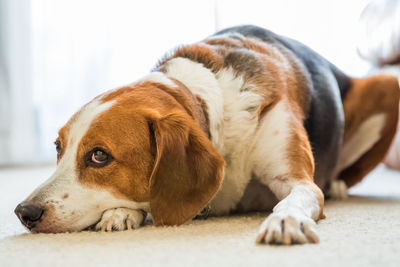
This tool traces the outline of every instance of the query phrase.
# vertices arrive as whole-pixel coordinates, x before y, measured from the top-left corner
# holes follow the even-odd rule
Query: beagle
[[[383,159],[395,133],[398,116],[399,86],[396,78],[386,75],[379,75],[366,78],[351,78],[305,45],[262,28],[247,25],[225,29],[197,43],[179,47],[166,55],[148,76],[132,84],[101,94],[80,109],[60,130],[56,141],[57,167],[53,175],[16,208],[15,212],[23,224],[32,232],[56,233],[82,230],[91,227],[106,231],[139,228],[149,212],[155,225],[180,225],[192,219],[206,208],[211,215],[225,215],[236,212],[273,210],[261,226],[256,239],[258,243],[290,244],[299,243],[317,243],[316,221],[323,218],[324,194],[333,198],[346,198],[347,188],[356,184]]]

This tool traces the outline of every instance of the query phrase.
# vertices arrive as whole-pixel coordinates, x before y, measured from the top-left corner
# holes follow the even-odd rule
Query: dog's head
[[[151,212],[155,225],[179,225],[191,219],[211,200],[221,184],[224,160],[213,147],[206,134],[201,127],[184,95],[170,85],[147,81],[118,89],[97,97],[78,111],[60,131],[56,141],[57,157],[57,168],[53,175],[16,208],[15,212],[25,226],[33,232],[62,232],[83,230],[99,221],[104,211],[111,208],[125,207],[133,209],[140,209]]]

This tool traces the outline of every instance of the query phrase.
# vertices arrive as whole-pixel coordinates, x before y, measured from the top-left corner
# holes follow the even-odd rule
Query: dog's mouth
[[[28,230],[32,233],[54,233],[52,234],[59,233],[66,233],[86,231],[96,231],[96,226],[100,221],[102,217],[103,211],[94,222],[89,224],[88,226],[77,227],[75,228],[72,224],[66,223],[61,223],[62,220],[56,218],[56,217],[49,214],[43,214],[42,218],[36,222],[32,223],[22,223],[25,227]]]
[[[47,227],[43,225],[37,224],[30,226],[32,225],[23,225],[32,233],[54,233],[52,234],[59,233],[69,233],[73,232],[90,231],[96,231],[96,227],[97,223],[101,220],[97,220],[96,222],[86,227],[79,229],[71,229],[65,228],[62,226],[50,225],[52,226]]]

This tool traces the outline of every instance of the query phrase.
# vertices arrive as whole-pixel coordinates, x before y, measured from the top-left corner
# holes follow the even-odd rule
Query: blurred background
[[[196,42],[225,27],[241,24],[255,24],[301,41],[315,50],[349,74],[355,76],[363,76],[369,72],[375,63],[361,59],[356,47],[369,36],[365,34],[365,27],[360,25],[360,16],[370,1],[362,0],[282,0],[278,1],[234,0],[209,0],[197,1],[171,0],[165,1],[91,0],[0,0],[0,167],[55,163],[56,154],[53,143],[57,136],[58,130],[78,108],[101,92],[132,82],[146,74],[164,53],[178,45]]]

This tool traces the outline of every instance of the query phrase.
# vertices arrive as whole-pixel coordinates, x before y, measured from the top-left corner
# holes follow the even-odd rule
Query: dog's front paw
[[[290,244],[317,243],[319,242],[318,234],[317,236],[315,229],[316,223],[312,219],[305,216],[301,216],[281,215],[273,213],[262,223],[256,242],[258,243],[277,244],[291,245]]]
[[[107,231],[120,231],[134,229],[139,228],[145,218],[144,212],[137,210],[133,210],[126,208],[117,208],[115,209],[109,209],[104,212],[100,221],[96,226],[96,230]]]

